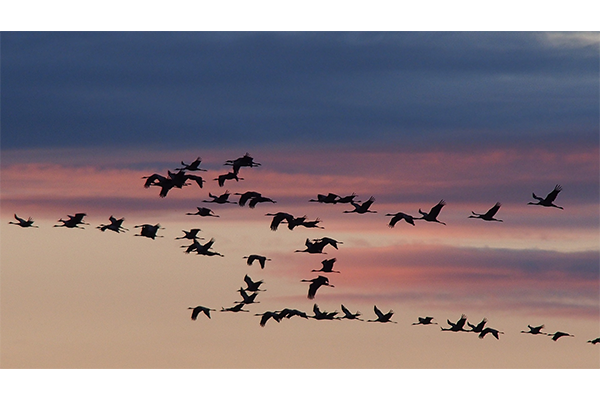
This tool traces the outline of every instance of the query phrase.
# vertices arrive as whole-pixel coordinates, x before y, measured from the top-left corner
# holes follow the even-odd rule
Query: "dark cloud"
[[[561,46],[553,44],[541,33],[447,33],[443,32],[361,33],[218,33],[121,33],[117,32],[9,33],[2,34],[2,148],[85,146],[142,146],[180,148],[192,145],[207,147],[252,144],[314,144],[316,140],[332,143],[401,143],[409,145],[451,144],[453,140],[495,144],[518,139],[521,143],[534,143],[541,139],[559,142],[568,135],[570,142],[598,143],[598,45]]]

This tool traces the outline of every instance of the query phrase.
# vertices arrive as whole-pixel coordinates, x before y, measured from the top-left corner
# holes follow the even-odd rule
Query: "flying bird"
[[[600,337],[597,338],[592,340],[588,340],[587,343],[590,343],[596,345],[594,344],[600,343]]]
[[[69,228],[76,228],[85,229],[82,227],[78,226],[79,224],[88,225],[89,225],[89,223],[83,222],[83,218],[87,215],[84,213],[77,213],[74,215],[68,215],[68,219],[67,220],[59,219],[58,222],[62,222],[64,224],[62,225],[54,225],[54,227],[61,227],[63,226]]]
[[[354,193],[350,194],[352,195],[342,197],[338,196],[338,199],[334,202],[344,204],[352,203],[354,199],[357,195]]]
[[[499,340],[499,334],[503,334],[505,333],[492,328],[486,327],[479,333],[478,337],[481,339],[482,339],[489,333],[491,333],[495,338]]]
[[[242,257],[247,260],[247,265],[252,265],[254,261],[258,261],[261,267],[261,269],[264,269],[266,261],[271,261],[271,259],[270,259],[265,256],[253,254],[251,255]]]
[[[393,315],[393,310],[390,310],[388,313],[384,314],[378,309],[376,305],[374,307],[374,311],[377,317],[377,319],[373,320],[369,320],[366,322],[380,322],[385,323],[389,322],[396,323],[396,322],[390,320]]]
[[[242,302],[243,303],[239,303],[234,306],[227,308],[222,307],[221,312],[249,312],[249,310],[245,310],[241,308],[246,304]]]
[[[255,206],[259,203],[264,203],[266,202],[275,203],[273,204],[278,203],[276,201],[271,199],[272,198],[265,197],[261,195],[260,196],[256,196],[250,199],[249,203],[248,204],[249,208],[255,208]]]
[[[285,318],[289,319],[294,316],[298,316],[308,320],[309,316],[304,312],[296,309],[292,309],[286,308],[278,312],[279,317],[281,318]]]
[[[253,191],[248,191],[244,193],[235,193],[235,195],[240,195],[240,199],[238,201],[239,206],[242,207],[251,199],[255,197],[262,197],[261,193]]]
[[[334,273],[340,273],[340,271],[333,271],[333,266],[336,261],[336,257],[331,259],[327,259],[322,261],[322,268],[318,270],[313,270],[310,272],[315,272]]]
[[[535,335],[540,334],[544,335],[548,335],[547,333],[543,332],[541,332],[541,329],[543,329],[545,325],[541,325],[536,327],[532,327],[531,325],[528,325],[529,331],[521,331],[521,333],[527,333]]]
[[[252,167],[250,168],[256,167],[262,165],[259,163],[257,163],[253,161],[253,157],[250,156],[249,153],[245,153],[245,155],[234,160],[227,160],[225,164],[223,165],[228,165],[233,166],[233,172],[237,174],[238,173],[240,168],[243,167]]]
[[[97,229],[99,229],[103,232],[107,230],[107,229],[118,233],[123,232],[129,230],[121,226],[124,221],[124,218],[118,219],[115,218],[111,215],[109,219],[111,223],[98,226]]]
[[[363,321],[363,319],[357,318],[362,314],[359,312],[353,313],[350,311],[342,304],[341,307],[342,311],[344,314],[344,316],[340,318],[343,319],[349,319]]]
[[[214,238],[211,238],[208,242],[204,244],[200,244],[196,239],[193,239],[193,243],[188,246],[180,246],[183,247],[187,247],[186,253],[189,253],[193,251],[196,251],[198,255],[214,256],[218,256],[223,257],[223,255],[217,252],[212,251],[210,249],[214,243]]]
[[[329,193],[328,195],[318,194],[317,195],[317,199],[310,199],[309,202],[318,202],[328,204],[334,204],[336,203],[339,196],[333,193]]]
[[[139,234],[135,234],[134,236],[141,236],[150,238],[154,240],[157,237],[164,237],[162,236],[157,236],[157,231],[161,228],[159,224],[153,225],[148,224],[144,224],[142,225],[138,225],[133,228],[141,228],[141,230]]]
[[[446,225],[445,223],[438,220],[437,219],[438,216],[443,206],[446,204],[443,199],[437,204],[438,205],[433,206],[429,212],[429,213],[424,212],[420,209],[419,208],[419,213],[423,216],[418,218],[413,218],[416,219],[421,219],[430,222],[436,222],[441,224]]]
[[[186,215],[198,215],[204,217],[208,216],[215,217],[219,217],[219,215],[215,215],[213,211],[211,209],[203,207],[196,207],[198,211],[195,213],[186,213]]]
[[[414,226],[415,225],[413,216],[406,214],[402,212],[397,212],[399,213],[391,214],[386,214],[386,216],[391,216],[393,217],[390,221],[388,225],[392,229],[398,221],[404,220],[405,222]]]
[[[189,164],[187,164],[182,161],[181,160],[181,164],[184,166],[181,168],[176,168],[176,170],[180,170],[199,171],[206,171],[208,170],[199,168],[201,161],[202,161],[200,157],[197,157],[194,161]]]
[[[203,200],[203,202],[211,202],[215,203],[220,204],[230,203],[235,204],[235,203],[228,200],[230,193],[227,191],[219,196],[213,195],[209,191],[209,197],[213,198],[211,199],[213,200]]]
[[[471,327],[471,331],[469,332],[481,333],[484,329],[485,324],[487,323],[487,319],[486,318],[482,318],[484,319],[477,325],[474,325],[468,322],[467,323],[468,326]]]
[[[412,323],[412,325],[423,325],[438,324],[431,321],[435,318],[431,317],[418,317],[418,322]]]
[[[308,280],[301,280],[301,282],[312,282],[309,286],[308,295],[306,296],[310,299],[314,299],[315,296],[318,289],[322,286],[326,286],[335,287],[329,283],[329,279],[324,276],[320,275],[316,278],[315,278]]]
[[[467,319],[466,315],[462,314],[460,319],[455,323],[453,323],[449,320],[447,320],[447,321],[450,326],[450,328],[441,328],[442,331],[463,332],[470,332],[464,329],[465,322],[466,324]]]
[[[317,304],[314,304],[313,309],[313,311],[315,315],[310,317],[319,320],[333,320],[338,318],[334,317],[339,313],[337,311],[331,312],[322,312],[319,308]]]
[[[501,203],[497,202],[496,204],[485,213],[483,214],[479,214],[472,211],[472,215],[467,218],[478,218],[487,221],[494,221],[503,222],[502,220],[494,218],[494,216],[497,212],[501,206]]]
[[[197,237],[197,234],[202,230],[198,228],[194,228],[189,231],[181,230],[184,232],[184,236],[175,238],[176,240],[181,239],[192,239],[190,240],[199,239],[204,239],[202,238]]]
[[[547,334],[548,336],[552,336],[552,340],[555,341],[564,336],[574,337],[575,336],[570,334],[563,332],[558,331],[553,334]]]
[[[264,327],[269,319],[273,319],[279,323],[281,319],[281,318],[277,312],[271,311],[266,311],[263,313],[255,314],[255,316],[262,316],[259,324],[260,324],[261,327]]]
[[[342,212],[346,213],[351,213],[355,212],[359,214],[370,213],[376,213],[377,211],[368,210],[375,200],[375,199],[372,195],[368,200],[362,203],[358,203],[353,201],[349,202],[354,206],[354,209],[350,211],[347,210]]]
[[[220,175],[217,178],[213,179],[218,181],[219,187],[223,187],[226,180],[235,180],[236,182],[244,179],[237,176],[237,172],[228,172],[228,173]]]
[[[14,218],[18,221],[17,222],[11,221],[7,223],[12,224],[18,225],[24,228],[29,227],[39,228],[39,226],[35,226],[33,225],[34,221],[30,216],[27,220],[25,220],[17,216],[17,214],[14,214]]]
[[[321,221],[321,220],[317,218],[316,220],[308,221],[303,221],[299,224],[302,226],[308,228],[313,228],[324,229],[324,227],[318,226],[317,226]]]
[[[202,312],[210,319],[211,318],[210,313],[210,311],[216,311],[215,309],[211,309],[203,306],[198,306],[194,307],[188,307],[188,309],[192,309],[191,320],[196,320],[199,314]]]
[[[265,216],[271,216],[273,217],[272,221],[270,225],[270,229],[273,231],[276,231],[281,223],[285,220],[288,224],[294,220],[294,216],[288,213],[282,212],[278,212],[274,214],[270,213],[265,214]]]
[[[552,203],[555,201],[555,200],[558,194],[562,191],[562,187],[561,186],[557,184],[552,192],[551,192],[544,198],[539,197],[534,194],[536,193],[532,193],[533,198],[539,201],[536,203],[532,202],[526,203],[529,205],[538,205],[546,207],[553,207],[561,209],[563,209],[563,207],[558,206]]]
[[[244,281],[247,285],[246,291],[254,292],[259,291],[264,291],[260,289],[259,288],[263,282],[264,284],[263,280],[257,281],[256,282],[252,280],[250,276],[246,274],[244,278]]]
[[[241,302],[234,302],[237,303],[251,304],[260,303],[255,301],[256,297],[258,294],[257,292],[251,293],[253,294],[248,295],[244,289],[240,287],[240,289],[238,290],[243,298]]]

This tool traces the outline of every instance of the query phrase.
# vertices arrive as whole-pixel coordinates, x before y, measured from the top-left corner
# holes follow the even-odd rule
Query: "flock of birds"
[[[168,170],[166,175],[154,174],[143,177],[145,189],[156,186],[161,188],[159,196],[164,199],[172,189],[181,189],[195,182],[201,189],[206,181],[201,176],[190,173],[208,171],[199,167],[202,159],[199,157],[190,163],[181,162],[181,167],[175,168],[176,173]],[[345,319],[362,321],[360,311],[352,312],[341,303],[342,315],[337,311],[329,312],[321,310],[318,305],[314,303],[312,316],[301,310],[286,308],[275,311],[265,311],[253,315],[261,317],[259,324],[263,328],[270,318],[277,322],[296,316],[306,319],[327,320],[340,320]],[[318,194],[316,198],[308,201],[325,204],[349,204],[354,208],[342,212],[362,214],[378,212],[370,209],[376,199],[372,196],[366,201],[355,200],[356,193],[344,197],[333,193]],[[229,307],[222,307],[220,312],[250,312],[244,306],[259,303],[256,299],[264,280],[254,281],[247,273],[243,279],[246,286],[239,289],[241,299]],[[441,327],[441,331],[456,332],[474,332],[482,339],[489,334],[497,339],[504,333],[495,328],[487,327],[485,318],[476,325],[467,322],[467,317],[463,314],[455,323],[447,319],[448,327]],[[276,203],[277,202],[255,191],[233,194],[239,196],[238,202],[230,201],[230,192],[226,191],[220,195],[208,194],[210,200],[202,201],[217,204],[237,204],[243,208],[247,203],[250,208],[254,208],[260,203]],[[266,213],[271,218],[270,229],[275,232],[281,224],[287,224],[288,229],[292,230],[298,227],[322,229],[319,219],[307,220],[306,215],[298,217],[286,212]],[[212,248],[215,242],[214,238],[202,244],[198,235],[202,229],[194,228],[187,231],[183,230],[183,236],[174,238],[178,240],[191,240],[190,244],[181,246],[188,253],[207,256],[224,256]],[[427,212],[419,210],[420,218],[401,212],[385,214],[391,218],[388,225],[391,229],[402,220],[413,226],[417,220],[446,224],[437,219],[446,203],[442,199]],[[311,300],[315,298],[318,290],[323,286],[334,287],[327,276],[320,274],[341,273],[333,268],[337,258],[321,260],[322,268],[310,271],[320,273],[316,278],[300,280],[309,284],[307,297]],[[223,187],[228,180],[244,180],[238,176],[242,167],[254,168],[260,166],[247,152],[244,156],[231,160],[227,160],[224,165],[232,166],[232,171],[214,178],[218,183],[219,187]],[[294,251],[315,254],[327,254],[323,251],[328,245],[337,250],[343,242],[327,237],[305,240],[305,248]],[[557,184],[554,189],[544,198],[531,194],[536,201],[527,204],[564,209],[553,203],[563,188]],[[88,223],[84,221],[85,213],[77,213],[59,221],[54,227],[76,228],[83,229]],[[525,334],[550,336],[554,342],[563,337],[575,336],[559,330],[554,333],[541,332],[545,325],[535,326],[528,325],[529,331],[520,331]],[[103,232],[107,230],[119,233],[129,230],[122,226],[124,218],[117,219],[110,215],[108,224],[101,224],[97,228]],[[498,202],[485,213],[473,213],[468,217],[489,221],[504,222],[495,217],[502,204]],[[134,226],[141,231],[134,235],[153,239],[157,238],[160,225],[144,224]],[[376,305],[372,308],[376,317],[365,322],[392,323],[393,309],[384,314]],[[210,319],[213,308],[199,305],[187,308],[192,310],[191,319],[195,321],[201,313]],[[251,254],[245,257],[248,266],[257,261],[261,269],[265,268],[266,262],[272,260],[263,255]],[[25,228],[31,227],[38,228],[31,217],[26,220],[15,215],[15,220],[8,223]],[[220,217],[207,207],[197,207],[197,211],[185,214],[205,217]],[[437,325],[433,317],[419,317],[412,325]],[[600,342],[600,337],[586,342],[595,344]]]

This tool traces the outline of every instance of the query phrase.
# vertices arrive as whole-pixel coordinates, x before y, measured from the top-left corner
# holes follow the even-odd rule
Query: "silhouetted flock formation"
[[[200,168],[201,157],[188,164],[181,161],[182,167],[175,168],[176,173],[168,170],[166,176],[155,173],[145,177],[144,187],[157,186],[161,188],[158,196],[165,198],[171,189],[181,189],[195,182],[201,189],[206,181],[202,177],[187,172],[208,171]],[[263,328],[268,320],[272,319],[278,322],[296,316],[306,319],[327,320],[339,320],[343,319],[363,321],[360,311],[352,312],[341,303],[342,313],[321,311],[317,304],[313,304],[313,316],[299,310],[287,308],[275,311],[266,311],[254,314],[261,317],[259,324]],[[355,200],[356,193],[344,197],[330,192],[328,195],[318,194],[316,199],[307,200],[324,204],[350,204],[354,208],[342,212],[362,214],[378,212],[370,209],[376,199],[372,196],[366,201]],[[504,332],[485,326],[487,322],[485,318],[476,325],[467,322],[467,318],[464,314],[455,322],[447,321],[449,327],[441,327],[441,331],[477,333],[479,338],[484,338],[488,333],[498,339]],[[226,308],[222,306],[220,312],[250,312],[244,306],[257,303],[256,299],[263,281],[254,281],[247,273],[244,278],[246,288],[240,287],[241,300],[234,302],[233,306]],[[270,230],[276,231],[283,222],[290,231],[298,227],[325,229],[319,225],[320,220],[307,220],[306,216],[297,217],[286,212],[266,213],[271,218]],[[202,201],[219,204],[231,203],[255,208],[257,204],[267,202],[276,203],[276,201],[263,196],[260,192],[251,191],[234,194],[240,196],[237,202],[229,201],[230,193],[226,191],[220,195],[208,194],[210,200]],[[401,212],[384,214],[392,217],[388,224],[391,229],[401,220],[414,226],[417,220],[446,224],[438,220],[441,210],[446,204],[442,199],[427,212],[419,210],[420,218]],[[211,239],[203,244],[199,241],[205,239],[198,236],[200,229],[194,228],[184,232],[184,236],[174,238],[178,240],[192,240],[190,244],[181,246],[188,253],[195,253],[206,256],[225,256],[212,249],[215,241]],[[233,160],[227,160],[224,165],[232,166],[232,171],[214,178],[221,188],[227,180],[243,180],[238,175],[242,167],[259,167],[261,163],[256,163],[247,152],[245,155]],[[336,249],[341,242],[328,237],[305,240],[305,248],[294,251],[314,254],[323,254],[324,248],[328,245]],[[334,287],[325,275],[319,275],[315,278],[300,280],[309,284],[307,298],[314,299],[319,288],[323,286]],[[561,185],[556,185],[554,189],[544,198],[531,194],[536,201],[527,204],[564,209],[553,203],[562,189]],[[78,228],[83,229],[85,213],[76,213],[58,221],[57,227]],[[552,333],[541,332],[545,325],[535,326],[528,325],[529,330],[520,333],[549,336],[555,341],[564,336],[575,336],[568,333],[559,331]],[[503,222],[495,217],[502,204],[498,202],[483,214],[473,212],[468,218],[477,218],[486,221]],[[144,224],[133,227],[141,230],[134,235],[155,239],[160,228],[159,224]],[[96,227],[102,231],[109,230],[118,233],[129,231],[121,225],[125,218],[117,219],[110,215],[110,223]],[[376,305],[372,308],[376,317],[366,322],[397,323],[392,320],[393,310],[383,313]],[[187,308],[192,310],[191,319],[195,321],[201,312],[209,318],[215,309],[199,305]],[[248,266],[257,261],[263,270],[270,259],[263,255],[251,254],[245,257]],[[329,273],[341,273],[333,269],[336,258],[322,260],[322,268],[310,272]],[[220,217],[210,209],[205,207],[197,207],[197,212],[185,214],[205,217]],[[15,215],[16,222],[8,222],[23,227],[35,227],[32,217],[25,220]],[[412,325],[437,325],[433,317],[419,317]],[[600,337],[586,342],[595,344],[600,342]]]

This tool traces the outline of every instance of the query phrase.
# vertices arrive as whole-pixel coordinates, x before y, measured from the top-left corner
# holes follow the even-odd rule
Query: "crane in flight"
[[[121,226],[124,221],[124,218],[118,219],[115,218],[111,215],[109,219],[111,223],[109,224],[102,224],[96,228],[104,232],[108,229],[109,230],[119,233],[121,232],[128,231],[129,230]]]
[[[467,325],[471,328],[470,332],[481,333],[484,329],[485,326],[487,322],[487,318],[483,318],[481,322],[479,324],[475,325],[471,324],[472,323],[467,322]]]
[[[257,281],[253,281],[250,276],[246,274],[244,278],[244,282],[247,284],[247,288],[245,290],[249,292],[264,291],[264,290],[259,289],[259,288],[264,281],[262,280]]]
[[[183,247],[187,247],[185,253],[189,253],[193,251],[196,251],[198,255],[214,256],[218,256],[223,257],[223,255],[217,252],[212,251],[210,249],[214,243],[214,238],[211,238],[208,242],[204,244],[199,244],[198,240],[194,239],[192,244],[188,246],[180,246]]]
[[[77,225],[83,224],[84,225],[89,225],[89,223],[83,222],[83,218],[87,215],[84,213],[77,213],[74,215],[68,215],[68,219],[67,220],[59,219],[58,222],[62,222],[64,224],[60,225],[54,225],[54,227],[59,227],[76,228],[85,229],[82,227]]]
[[[294,220],[294,216],[288,213],[282,212],[278,212],[274,214],[270,213],[265,214],[265,216],[273,216],[272,221],[270,225],[270,228],[272,231],[276,231],[281,223],[285,220],[288,224]]]
[[[238,201],[239,206],[241,207],[245,206],[246,203],[253,198],[257,197],[261,197],[262,195],[261,193],[254,191],[248,191],[244,193],[235,193],[235,195],[239,195],[240,197]]]
[[[210,313],[210,311],[215,311],[217,310],[213,309],[207,307],[201,306],[197,306],[195,307],[188,307],[188,309],[192,309],[191,319],[193,320],[197,320],[198,315],[202,312],[203,313],[210,319],[211,318]]]
[[[553,204],[558,194],[562,191],[562,187],[557,184],[553,190],[553,191],[548,194],[544,199],[540,197],[535,195],[535,193],[531,193],[534,199],[538,200],[538,203],[532,202],[526,203],[529,205],[538,205],[546,207],[552,207],[561,209],[565,209],[563,207]]]
[[[247,265],[252,265],[254,261],[258,261],[261,267],[261,269],[264,269],[266,261],[271,261],[271,259],[261,255],[253,254],[251,255],[242,257],[247,260]]]
[[[478,337],[481,339],[482,339],[489,333],[493,335],[498,341],[499,339],[499,334],[504,334],[504,332],[501,332],[496,329],[492,328],[486,327],[479,333]]]
[[[309,202],[317,202],[327,204],[334,204],[338,201],[336,200],[340,197],[338,195],[333,193],[329,193],[328,195],[318,194],[317,195],[317,199],[310,199]]]
[[[322,268],[318,270],[311,270],[311,272],[315,272],[334,273],[340,273],[340,271],[335,271],[333,270],[333,266],[336,261],[336,257],[331,259],[327,259],[322,261]]]
[[[208,216],[213,217],[219,217],[219,215],[214,214],[214,213],[211,209],[204,207],[196,207],[198,211],[195,213],[186,213],[186,215],[198,215],[204,217]]]
[[[427,316],[428,317],[418,317],[418,322],[412,323],[412,325],[425,325],[438,324],[436,323],[431,321],[435,318],[431,317]]]
[[[200,157],[197,157],[194,161],[189,164],[187,164],[182,161],[181,160],[181,164],[184,166],[181,168],[176,168],[176,170],[200,171],[208,171],[205,169],[199,168],[199,166],[201,162],[202,161]]]
[[[549,335],[546,333],[541,331],[545,326],[546,325],[542,325],[534,327],[530,325],[528,325],[529,331],[521,331],[521,333],[526,333],[536,335],[540,334],[545,335]]]
[[[375,200],[376,199],[372,196],[366,201],[361,203],[358,203],[353,201],[349,202],[354,206],[354,209],[350,211],[347,210],[342,212],[346,213],[351,213],[355,212],[359,214],[372,213],[376,213],[377,211],[368,210]]]
[[[14,218],[18,221],[17,222],[11,221],[7,222],[10,224],[14,224],[24,228],[29,227],[39,228],[39,226],[33,226],[34,220],[30,217],[26,220],[17,216],[17,214],[14,214]]]
[[[592,340],[588,340],[587,343],[590,343],[594,345],[598,343],[600,343],[600,337],[596,338]]]
[[[235,204],[235,202],[232,202],[228,200],[228,199],[230,195],[229,191],[226,191],[226,192],[218,196],[214,195],[213,194],[209,192],[209,197],[213,198],[211,199],[213,200],[203,200],[203,202],[209,202],[220,204],[230,203]]]
[[[399,213],[391,214],[386,214],[386,216],[391,216],[393,217],[390,221],[388,225],[392,229],[398,221],[404,220],[405,222],[414,226],[415,225],[413,216],[406,214],[402,212],[397,212]]]
[[[462,332],[470,332],[464,329],[465,322],[466,324],[467,319],[466,315],[462,314],[460,319],[455,323],[453,323],[449,320],[447,320],[447,321],[450,326],[450,328],[445,328],[441,327],[442,332],[443,331]]]
[[[240,287],[241,288],[237,291],[242,295],[242,300],[234,303],[252,304],[261,303],[255,301],[256,297],[259,293],[255,292],[249,295],[244,289]]]
[[[222,307],[221,312],[249,312],[249,310],[242,309],[242,307],[246,304],[242,302],[240,303],[239,303],[234,306],[227,308]]]
[[[136,228],[141,228],[141,230],[139,234],[135,234],[134,236],[141,236],[150,238],[154,240],[157,237],[165,237],[163,236],[157,236],[157,231],[161,228],[159,224],[154,225],[148,224],[142,224],[144,225],[138,225],[133,227]]]
[[[308,295],[306,296],[310,299],[314,299],[315,296],[317,291],[321,286],[324,286],[335,287],[329,283],[329,279],[324,276],[320,275],[316,278],[314,278],[309,280],[303,279],[305,280],[301,280],[301,282],[312,282],[309,286]]]
[[[251,168],[256,167],[262,165],[253,161],[254,159],[248,154],[250,153],[245,153],[245,155],[236,159],[232,160],[227,160],[225,164],[224,165],[232,166],[233,168],[233,172],[237,174],[238,173],[240,168],[243,167],[249,167]]]
[[[228,172],[228,173],[220,175],[217,178],[213,179],[218,181],[219,187],[223,187],[226,180],[235,180],[236,182],[240,180],[241,180],[245,179],[243,178],[238,177],[237,172]]]
[[[271,318],[279,323],[281,321],[281,317],[279,316],[278,312],[274,311],[266,311],[263,313],[255,314],[255,316],[261,316],[261,321],[260,319],[259,326],[264,327],[269,319],[271,319]]]
[[[331,312],[322,312],[319,308],[317,304],[314,304],[313,308],[314,316],[311,316],[311,318],[319,320],[332,320],[337,319],[339,318],[335,317],[338,313],[337,311]]]
[[[194,228],[189,231],[181,230],[184,232],[184,236],[180,237],[176,237],[175,240],[184,239],[198,240],[197,239],[203,240],[205,238],[200,238],[196,235],[202,230],[198,228]]]
[[[438,216],[440,212],[444,205],[446,205],[445,201],[442,199],[437,205],[433,206],[429,212],[429,213],[424,212],[420,209],[419,208],[419,213],[423,216],[418,218],[413,218],[416,219],[421,219],[430,222],[436,222],[441,224],[446,225],[445,223],[438,220],[437,219]]]
[[[385,314],[378,309],[376,305],[374,307],[374,311],[377,317],[377,319],[373,320],[369,320],[366,322],[378,322],[385,323],[389,322],[396,323],[398,322],[392,321],[391,322],[391,318],[393,315],[393,310],[391,310],[387,313]]]
[[[502,220],[494,218],[494,216],[498,211],[501,206],[501,202],[497,202],[496,204],[485,213],[483,214],[479,214],[472,211],[472,215],[467,218],[477,218],[481,219],[485,221],[494,221],[503,222]]]
[[[570,337],[574,337],[574,335],[566,333],[567,332],[565,332],[558,331],[553,334],[547,334],[548,336],[552,336],[552,340],[555,341],[556,341],[560,338],[566,336]]]
[[[278,312],[279,317],[281,318],[285,318],[289,319],[294,316],[298,316],[302,318],[307,319],[309,318],[307,314],[304,312],[296,309],[284,308],[284,309]]]
[[[343,304],[341,304],[341,308],[344,315],[341,319],[349,319],[354,320],[365,321],[362,319],[358,317],[362,314],[359,312],[353,313],[346,308]]]

